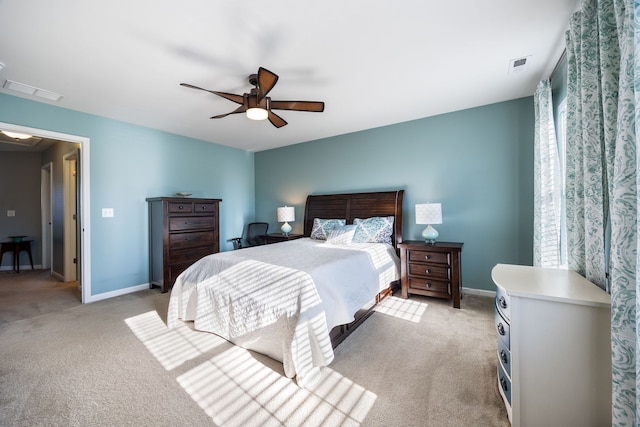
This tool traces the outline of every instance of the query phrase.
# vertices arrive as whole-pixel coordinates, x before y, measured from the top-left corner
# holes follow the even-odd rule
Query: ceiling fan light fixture
[[[262,108],[250,108],[246,110],[246,115],[249,119],[254,120],[264,120],[268,118],[268,111]]]
[[[8,136],[8,137],[21,140],[28,139],[32,138],[32,135],[17,132],[13,132],[7,131],[2,130],[1,132]]]

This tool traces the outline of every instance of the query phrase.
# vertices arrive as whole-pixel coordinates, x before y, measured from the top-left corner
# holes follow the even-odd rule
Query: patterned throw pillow
[[[313,239],[322,240],[326,240],[327,236],[332,229],[336,226],[342,226],[346,224],[346,219],[325,219],[315,218],[314,220],[312,229],[310,237]]]
[[[391,237],[393,230],[394,216],[389,216],[387,217],[374,217],[363,219],[355,218],[353,223],[357,226],[353,240],[354,243],[383,243],[392,244]]]
[[[336,226],[331,230],[327,236],[326,242],[327,244],[342,245],[347,245],[351,244],[356,229],[356,225],[345,225],[343,226]]]

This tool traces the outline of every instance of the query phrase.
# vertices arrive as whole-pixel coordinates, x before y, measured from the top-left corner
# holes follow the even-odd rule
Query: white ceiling
[[[0,88],[1,92],[237,148],[258,151],[532,95],[539,80],[548,77],[564,48],[564,35],[571,13],[578,8],[579,0],[460,0],[452,2],[439,0],[329,0],[313,2],[286,0],[223,1],[219,0],[86,0],[0,0],[0,84],[7,79],[64,95],[61,101],[55,102]],[[277,111],[290,124],[278,130],[268,122],[253,122],[240,113],[213,121],[209,117],[235,110],[237,104],[211,94],[179,86],[182,81],[213,90],[242,94],[251,88],[246,78],[261,66],[279,75],[279,81],[269,95],[275,100],[325,101],[324,113]],[[509,74],[510,60],[529,56],[526,70]]]

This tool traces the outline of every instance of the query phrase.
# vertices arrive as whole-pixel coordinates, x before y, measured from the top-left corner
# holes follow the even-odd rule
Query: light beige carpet
[[[315,426],[509,426],[496,386],[496,355],[491,298],[464,296],[461,310],[454,309],[445,301],[416,297],[406,300],[394,297],[386,300],[372,317],[336,349],[336,360],[323,370],[322,381],[310,390],[297,388],[295,382],[282,375],[282,365],[266,357],[238,348],[211,334],[192,331],[188,324],[169,331],[164,324],[168,297],[157,290],[149,290],[86,305],[77,305],[28,318],[4,320],[5,308],[0,300],[0,320],[6,321],[0,331],[0,426],[64,425],[69,426]]]

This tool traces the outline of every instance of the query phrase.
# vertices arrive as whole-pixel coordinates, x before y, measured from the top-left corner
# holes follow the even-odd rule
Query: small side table
[[[20,271],[19,253],[25,250],[28,254],[32,270],[34,269],[32,255],[31,250],[31,246],[32,240],[23,240],[19,241],[0,242],[0,265],[5,252],[13,252],[13,268],[18,274]]]
[[[304,237],[302,234],[291,234],[285,235],[282,233],[271,233],[263,236],[264,244],[269,244],[286,241],[298,239]]]
[[[433,245],[422,241],[405,241],[399,244],[401,260],[401,281],[402,297],[407,299],[410,294],[414,294],[447,299],[453,299],[453,308],[460,308],[461,292],[461,263],[460,259],[463,243],[451,242],[437,242]]]

